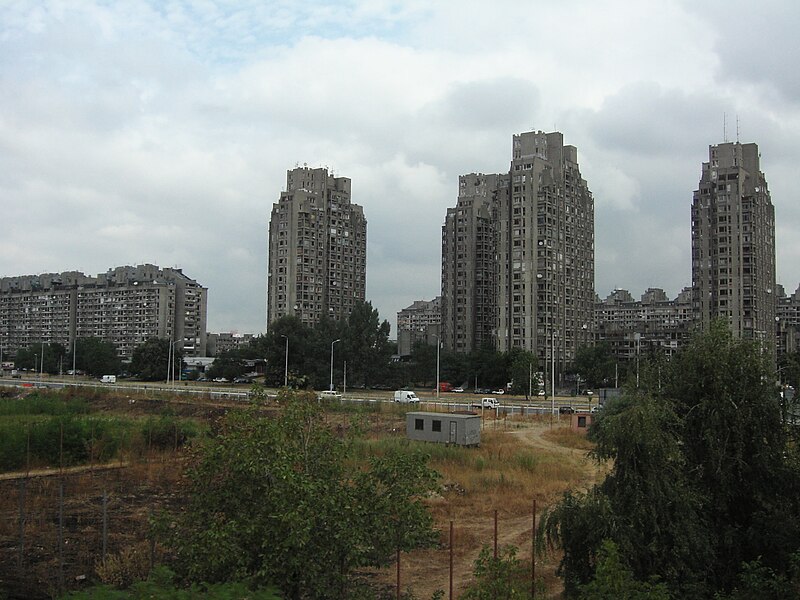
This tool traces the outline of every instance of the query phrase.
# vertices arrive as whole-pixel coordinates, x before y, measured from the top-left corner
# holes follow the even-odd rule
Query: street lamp
[[[437,356],[436,379],[436,399],[437,403],[439,402],[440,390],[440,351],[441,341],[439,335],[433,334],[437,341]]]
[[[285,346],[285,364],[284,383],[284,387],[288,389],[288,360],[289,340],[288,336],[281,334],[281,337],[285,338],[286,341]]]
[[[634,333],[634,337],[636,344],[636,387],[638,390],[639,384],[639,364],[640,348],[640,344],[641,334],[638,332]]]
[[[552,423],[552,417],[555,412],[555,363],[555,330],[553,329],[551,333],[551,401],[551,425]]]
[[[334,390],[333,372],[334,358],[334,344],[342,340],[336,339],[331,342],[331,351],[330,374],[330,391]]]

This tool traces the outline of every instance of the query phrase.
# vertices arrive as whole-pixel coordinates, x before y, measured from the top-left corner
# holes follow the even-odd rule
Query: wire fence
[[[177,462],[182,454],[179,450],[135,463],[117,463],[109,465],[89,465],[58,470],[33,471],[0,479],[0,596],[7,598],[51,598],[96,581],[98,576],[111,583],[122,583],[145,575],[156,560],[156,547],[149,528],[148,516],[169,506],[175,500],[174,485],[181,469]],[[109,566],[107,558],[113,555],[128,557]]]
[[[132,465],[99,465],[53,475],[34,473],[0,481],[0,596],[9,599],[41,599],[58,597],[67,591],[89,586],[99,581],[123,586],[144,577],[160,559],[159,549],[149,527],[149,517],[165,509],[176,509],[182,500],[175,494],[175,483],[180,474],[179,455],[163,455]],[[453,556],[467,549],[457,547],[461,536],[457,523],[450,521],[449,538],[435,553],[433,559],[443,566],[449,564],[449,579],[440,584],[449,599],[457,598],[459,582],[454,577]],[[397,599],[407,590],[405,558],[398,555],[393,574],[396,579]],[[530,597],[541,596],[541,582],[536,577],[536,563],[531,561],[530,580]],[[498,557],[498,530],[502,530],[503,522],[495,509],[493,540],[487,540]],[[536,504],[534,500],[531,516],[531,552],[535,541]]]

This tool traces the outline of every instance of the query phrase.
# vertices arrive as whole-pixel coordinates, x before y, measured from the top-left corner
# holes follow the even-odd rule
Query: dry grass
[[[594,444],[588,438],[586,434],[577,432],[568,427],[557,427],[549,430],[543,433],[542,437],[547,440],[565,447],[588,451],[593,450]]]
[[[550,418],[485,420],[480,448],[466,448],[408,442],[400,433],[390,438],[382,434],[366,444],[364,452],[379,453],[394,445],[423,448],[430,456],[430,465],[442,474],[443,492],[428,502],[441,535],[439,548],[413,552],[403,556],[403,586],[413,590],[418,598],[427,598],[438,588],[445,589],[448,577],[449,524],[454,523],[454,578],[457,598],[472,577],[473,563],[483,545],[492,544],[494,535],[494,510],[498,513],[498,545],[513,544],[519,548],[519,557],[524,561],[530,560],[532,502],[536,499],[538,513],[559,499],[564,490],[589,487],[601,471],[597,464],[586,456],[591,444],[581,435],[570,431],[569,427],[549,427]],[[537,560],[537,576],[544,580],[549,591],[542,598],[557,598],[561,592],[561,580],[554,575],[560,556],[554,555]],[[388,584],[394,579],[394,569],[388,569],[377,577]]]

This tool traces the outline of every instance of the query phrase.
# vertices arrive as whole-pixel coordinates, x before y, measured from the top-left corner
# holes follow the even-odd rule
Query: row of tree
[[[533,353],[518,349],[503,353],[489,347],[476,349],[469,354],[450,352],[422,342],[415,344],[410,357],[395,361],[397,346],[389,340],[389,322],[380,320],[378,312],[368,301],[356,306],[347,320],[336,321],[325,319],[312,328],[292,316],[283,317],[272,323],[267,334],[253,339],[248,346],[220,354],[208,374],[212,377],[225,377],[229,380],[246,372],[248,360],[266,359],[266,384],[279,387],[286,381],[290,387],[322,389],[330,386],[332,374],[335,386],[341,388],[346,379],[347,387],[368,387],[378,384],[393,388],[406,386],[433,387],[437,380],[437,360],[440,380],[457,386],[494,389],[512,383],[515,394],[537,393],[541,378],[537,375],[544,370],[544,380],[550,378]],[[561,383],[580,380],[585,388],[613,384],[616,378],[625,377],[625,364],[620,370],[607,345],[579,349],[576,365],[570,365]]]
[[[121,362],[114,344],[95,337],[78,338],[74,346],[66,349],[62,344],[56,343],[37,344],[17,351],[14,358],[16,368],[51,374],[64,373],[73,369],[87,373],[91,375],[114,374],[120,372]]]
[[[94,376],[109,374],[119,374],[123,367],[114,344],[95,337],[77,339],[74,347],[66,348],[58,343],[37,344],[17,351],[14,362],[16,368],[51,374],[62,374],[74,370]],[[181,350],[171,352],[169,339],[151,338],[135,348],[129,368],[131,372],[141,379],[150,381],[163,380],[173,376],[178,379],[183,363]]]

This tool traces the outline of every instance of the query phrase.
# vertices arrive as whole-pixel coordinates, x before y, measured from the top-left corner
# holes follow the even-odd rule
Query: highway
[[[59,389],[67,387],[78,387],[123,392],[131,392],[144,395],[160,393],[175,394],[200,398],[247,401],[251,394],[249,386],[217,384],[210,385],[193,382],[177,382],[173,384],[162,382],[142,382],[125,380],[112,384],[105,384],[97,380],[64,377],[24,378],[11,378],[7,376],[0,379],[0,386],[13,386],[27,388],[44,388]],[[485,396],[469,393],[441,393],[438,402],[434,391],[418,393],[420,400],[419,405],[402,405],[421,410],[434,410],[438,412],[464,410],[494,412],[498,415],[528,414],[549,414],[552,409],[558,414],[559,407],[568,406],[579,412],[588,412],[597,404],[584,397],[556,396],[553,401],[539,397],[535,400],[527,401],[520,397],[497,395],[486,395],[497,398],[501,405],[495,409],[483,409],[471,406]],[[342,402],[395,404],[391,391],[355,390],[343,394]],[[267,388],[267,397],[275,398],[279,390]]]

